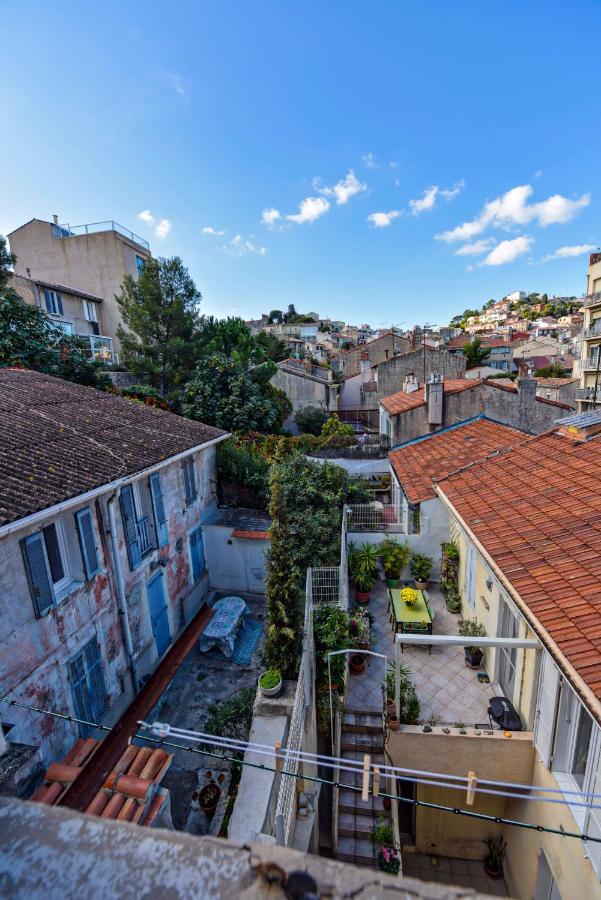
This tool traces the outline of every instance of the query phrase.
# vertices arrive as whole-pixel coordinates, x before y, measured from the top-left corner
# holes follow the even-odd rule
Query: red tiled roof
[[[537,377],[535,379],[538,385],[544,387],[561,387],[573,383],[578,380],[577,378],[565,377]]]
[[[553,432],[547,432],[484,461],[471,465],[439,482],[438,490],[449,502],[547,634],[596,697],[601,700],[601,492],[595,489],[601,475],[601,437],[597,436],[581,441]]]
[[[495,347],[509,347],[510,343],[502,338],[492,337],[487,337],[485,334],[480,337],[482,348]],[[461,349],[472,340],[472,336],[468,334],[462,334],[450,340],[447,345],[446,349],[450,350]]]
[[[118,396],[27,369],[0,368],[0,418],[3,426],[0,436],[0,525],[14,521],[130,475],[227,434],[222,430]]]
[[[404,391],[401,391],[381,399],[380,403],[387,412],[394,415],[425,405],[424,392],[424,387],[422,383],[417,390],[409,394]],[[450,379],[444,382],[444,388],[445,394],[449,394],[456,393],[473,388],[483,383],[481,379]]]
[[[14,276],[30,281],[39,286],[51,289],[59,292],[73,295],[99,303],[103,303],[103,298],[99,296],[83,290],[58,283],[51,282],[20,273],[14,272]]]
[[[102,788],[94,797],[85,810],[86,814],[135,823],[145,826],[151,825],[167,796],[167,792],[159,793],[157,789],[171,763],[173,755],[159,748],[153,749],[130,744],[106,780]],[[83,769],[86,763],[97,750],[102,742],[89,738],[78,740],[61,763],[54,763],[47,769],[43,784],[36,789],[30,800],[56,806],[61,797]]]
[[[519,430],[483,417],[479,417],[418,439],[389,453],[388,457],[397,478],[410,502],[417,503],[437,496],[432,483],[442,478],[470,463],[483,458],[498,450],[507,448],[530,437]]]

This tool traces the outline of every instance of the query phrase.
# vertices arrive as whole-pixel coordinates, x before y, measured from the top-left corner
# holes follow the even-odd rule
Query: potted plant
[[[365,658],[363,654],[356,653],[350,655],[349,663],[350,669],[353,674],[359,674],[363,673],[365,665]]]
[[[281,674],[278,669],[271,668],[262,673],[258,680],[258,684],[262,695],[265,697],[272,697],[277,695],[280,691],[282,687],[282,681]]]
[[[355,586],[355,599],[362,604],[367,604],[370,598],[370,594],[375,580],[373,576],[369,574],[358,571],[354,578]]]
[[[371,618],[370,613],[363,609],[358,609],[349,620],[349,632],[354,644],[358,650],[368,650],[370,645],[370,636]]]
[[[402,589],[400,594],[401,600],[408,607],[412,607],[416,604],[418,599],[418,595],[417,590],[407,587]]]
[[[398,731],[400,727],[400,721],[395,712],[390,712],[387,717],[387,723],[390,731]]]
[[[394,834],[391,826],[385,822],[384,818],[380,817],[377,822],[372,828],[371,833],[371,840],[374,847],[377,848],[377,862],[379,870],[394,874],[398,874],[400,870],[400,859],[394,841]]]
[[[200,807],[207,816],[212,817],[215,811],[221,795],[221,790],[218,785],[213,782],[207,784],[200,790],[198,800]]]
[[[389,588],[394,588],[398,587],[401,574],[409,560],[410,551],[408,545],[403,545],[393,540],[386,538],[380,547],[380,556],[383,565],[386,582]]]
[[[458,630],[459,635],[463,637],[475,638],[486,636],[486,630],[484,625],[478,622],[476,618],[464,620],[459,623]],[[479,668],[482,662],[483,652],[481,648],[476,645],[465,646],[464,650],[466,663],[473,668]]]
[[[358,573],[370,575],[373,581],[377,580],[378,576],[378,566],[379,552],[377,547],[373,544],[366,542],[355,549],[352,554],[351,573],[356,580]]]
[[[446,601],[447,610],[452,613],[458,613],[461,607],[461,603],[459,595],[456,589],[449,589],[446,595],[445,601]]]
[[[488,849],[483,861],[485,870],[488,876],[494,879],[498,879],[502,877],[503,871],[503,863],[506,851],[507,844],[503,837],[500,835],[496,837],[489,838],[484,841]]]
[[[433,562],[431,558],[422,554],[416,553],[411,556],[410,566],[412,577],[414,578],[416,589],[421,590],[426,590],[432,569]]]

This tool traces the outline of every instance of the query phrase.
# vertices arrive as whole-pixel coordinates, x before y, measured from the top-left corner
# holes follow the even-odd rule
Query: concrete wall
[[[356,375],[360,372],[360,364],[362,359],[368,358],[372,367],[392,358],[397,354],[404,353],[410,349],[410,343],[407,339],[391,333],[363,344],[343,354],[342,358],[343,364],[343,370],[345,377]]]
[[[531,783],[534,757],[532,734],[515,732],[510,740],[497,731],[492,735],[462,735],[453,728],[448,736],[438,726],[430,733],[424,734],[420,726],[405,726],[389,734],[387,746],[393,765],[436,773],[466,776],[468,771],[475,771],[479,779],[513,780],[522,783]],[[503,831],[503,826],[480,820],[454,816],[448,812],[418,807],[415,814],[415,848],[417,852],[468,859],[483,859],[485,851],[482,841]],[[427,785],[417,785],[416,799],[451,806],[465,807],[465,794],[461,791]],[[476,794],[473,810],[489,815],[506,816],[508,799]]]
[[[58,517],[51,509],[43,523],[18,530],[0,540],[0,694],[20,702],[68,714],[76,713],[67,676],[67,664],[93,637],[98,640],[109,706],[103,722],[114,722],[132,698],[132,686],[119,617],[116,579],[111,551],[107,504],[110,494],[104,494],[91,507],[101,572],[86,582],[73,518],[78,506]],[[185,505],[181,463],[166,464],[161,470],[162,493],[169,527],[169,542],[164,548],[151,550],[133,572],[129,567],[120,512],[117,504],[118,543],[138,678],[154,669],[159,659],[150,621],[146,588],[149,578],[162,566],[170,632],[173,641],[202,603],[210,585],[206,569],[197,583],[192,585],[188,536],[214,501],[215,448],[194,453],[198,498],[190,507]],[[20,545],[21,539],[58,519],[63,523],[72,582],[65,595],[45,616],[36,619]],[[77,735],[77,727],[43,715],[7,707],[2,710],[2,719],[15,725],[10,739],[40,747],[45,764],[63,756]],[[138,479],[140,496],[147,500],[145,479]]]
[[[421,384],[424,379],[424,351],[425,353],[425,365],[426,381],[432,373],[439,373],[446,379],[462,378],[466,370],[466,358],[456,356],[445,350],[437,350],[421,347],[417,349],[403,354],[379,365],[377,374],[378,388],[377,397],[383,397],[402,390],[403,383],[407,375],[414,375]]]
[[[63,316],[49,316],[54,321],[60,321],[72,323],[75,334],[92,334],[93,330],[90,322],[85,319],[82,298],[61,290],[61,296],[63,311]],[[37,306],[47,313],[43,288],[36,288],[35,282],[31,279],[14,274],[10,279],[9,284],[28,305]],[[102,319],[102,304],[94,303],[100,333],[104,335]]]
[[[119,353],[119,346],[116,336],[121,317],[114,295],[120,293],[124,275],[129,274],[137,278],[136,255],[146,259],[151,255],[149,251],[112,230],[60,239],[53,239],[51,223],[33,220],[10,234],[10,250],[17,255],[17,268],[21,271],[29,268],[33,277],[61,283],[88,291],[103,298],[103,320],[104,334],[112,338],[115,343],[115,351]]]
[[[279,368],[270,381],[273,386],[285,392],[293,407],[293,413],[283,425],[294,433],[298,433],[294,419],[294,413],[300,409],[309,406],[319,407],[331,412],[336,411],[337,407],[337,387],[331,383],[326,383],[317,379],[295,374]]]
[[[232,526],[208,524],[203,527],[205,551],[210,578],[210,589],[238,593],[264,593],[264,583],[266,575],[266,554],[269,548],[269,541],[232,537]]]

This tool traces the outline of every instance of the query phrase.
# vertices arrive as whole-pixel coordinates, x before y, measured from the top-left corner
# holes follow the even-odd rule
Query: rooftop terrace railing
[[[597,291],[587,295],[584,297],[583,304],[584,307],[588,307],[596,305],[601,304],[601,291]]]
[[[147,250],[150,250],[149,242],[139,236],[130,230],[113,221],[105,221],[103,222],[90,223],[82,225],[71,226],[67,223],[52,226],[52,237],[55,239],[61,239],[109,231],[113,231],[125,237],[141,246]]]

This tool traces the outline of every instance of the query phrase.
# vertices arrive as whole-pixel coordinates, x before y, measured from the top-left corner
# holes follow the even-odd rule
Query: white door
[[[540,851],[539,862],[537,873],[537,878],[535,888],[534,900],[562,900],[561,895],[558,889],[544,851]]]
[[[264,540],[250,539],[242,539],[245,580],[245,590],[252,593],[263,593],[265,588],[264,584],[266,576],[266,554],[268,547],[268,542]]]

